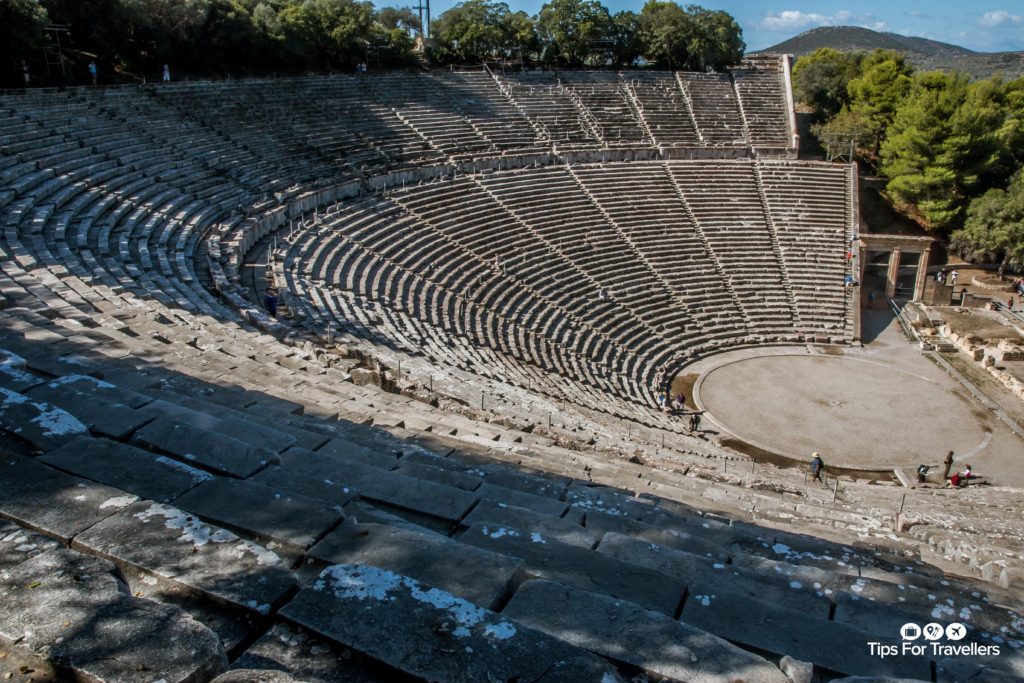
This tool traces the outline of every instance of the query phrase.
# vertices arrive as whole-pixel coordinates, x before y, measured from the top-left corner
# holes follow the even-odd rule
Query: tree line
[[[316,71],[346,71],[368,61],[372,67],[398,67],[413,63],[413,50],[422,29],[419,14],[410,8],[376,7],[366,0],[1,0],[0,5],[0,57],[5,85],[19,85],[26,65],[36,83],[87,82],[89,62],[96,62],[102,83],[158,78],[163,64],[171,64],[173,73],[199,76]],[[543,66],[628,66],[645,62],[676,69],[701,70],[737,63],[745,48],[740,27],[729,13],[658,0],[650,0],[639,13],[626,11],[613,14],[597,0],[549,0],[536,16],[511,11],[505,2],[466,0],[435,18],[423,49],[434,62],[476,64],[489,60],[509,60]]]
[[[892,51],[842,52],[824,47],[796,61],[793,76],[795,97],[812,108],[816,122],[811,131],[825,144],[849,145],[864,165],[888,179],[887,191],[893,203],[917,219],[924,227],[951,239],[951,245],[969,258],[998,260],[1004,265],[1024,265],[1024,78],[1005,81],[998,75],[973,82],[962,73],[916,72],[901,54]]]

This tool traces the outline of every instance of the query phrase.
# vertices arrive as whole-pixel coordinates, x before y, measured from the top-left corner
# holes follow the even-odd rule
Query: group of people
[[[943,269],[936,272],[935,277],[936,284],[943,285],[946,283],[947,277],[947,272]],[[948,279],[951,286],[955,287],[959,276],[958,270],[954,269],[948,273]]]
[[[95,60],[90,60],[87,67],[92,86],[98,85],[98,80],[99,70]],[[32,78],[30,66],[26,60],[22,60],[21,67],[25,87],[30,87]],[[171,77],[169,65],[165,63],[162,67],[161,74],[162,82],[171,82]]]
[[[951,487],[958,488],[967,486],[972,476],[971,464],[965,464],[964,471],[950,474],[954,461],[954,451],[950,450],[943,461],[944,469],[942,479],[948,482]],[[822,477],[824,473],[825,465],[819,453],[814,451],[810,465],[810,471],[813,481],[823,482]],[[925,483],[930,466],[922,463],[917,469],[918,483]]]
[[[662,410],[669,414],[685,414],[686,406],[686,397],[682,392],[678,392],[673,398],[672,392],[670,387],[665,387],[662,391],[658,393],[657,400]],[[688,428],[690,432],[696,432],[700,430],[701,422],[701,412],[696,410],[689,413]]]

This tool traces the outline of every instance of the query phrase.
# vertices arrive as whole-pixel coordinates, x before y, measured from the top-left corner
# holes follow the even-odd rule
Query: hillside
[[[997,72],[1011,78],[1024,75],[1024,52],[980,53],[955,45],[918,37],[910,37],[858,27],[848,26],[833,27],[827,26],[812,29],[758,52],[763,53],[785,53],[801,56],[822,47],[831,47],[842,51],[884,49],[896,50],[905,53],[915,68],[923,70],[957,70],[965,72],[976,78],[982,78]]]

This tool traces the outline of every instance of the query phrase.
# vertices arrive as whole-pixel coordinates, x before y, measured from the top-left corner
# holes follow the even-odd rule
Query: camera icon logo
[[[900,634],[903,640],[910,641],[917,640],[922,634],[922,630],[916,623],[908,622],[901,627]]]

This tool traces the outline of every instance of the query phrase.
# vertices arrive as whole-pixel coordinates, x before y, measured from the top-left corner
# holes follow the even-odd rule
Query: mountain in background
[[[1002,52],[990,53],[976,52],[959,46],[923,38],[913,37],[850,26],[826,26],[812,29],[768,48],[752,53],[786,53],[801,56],[823,47],[830,47],[842,51],[888,49],[903,52],[917,70],[937,70],[966,72],[975,78],[983,78],[1000,71],[1007,79],[1024,75],[1024,52]]]

